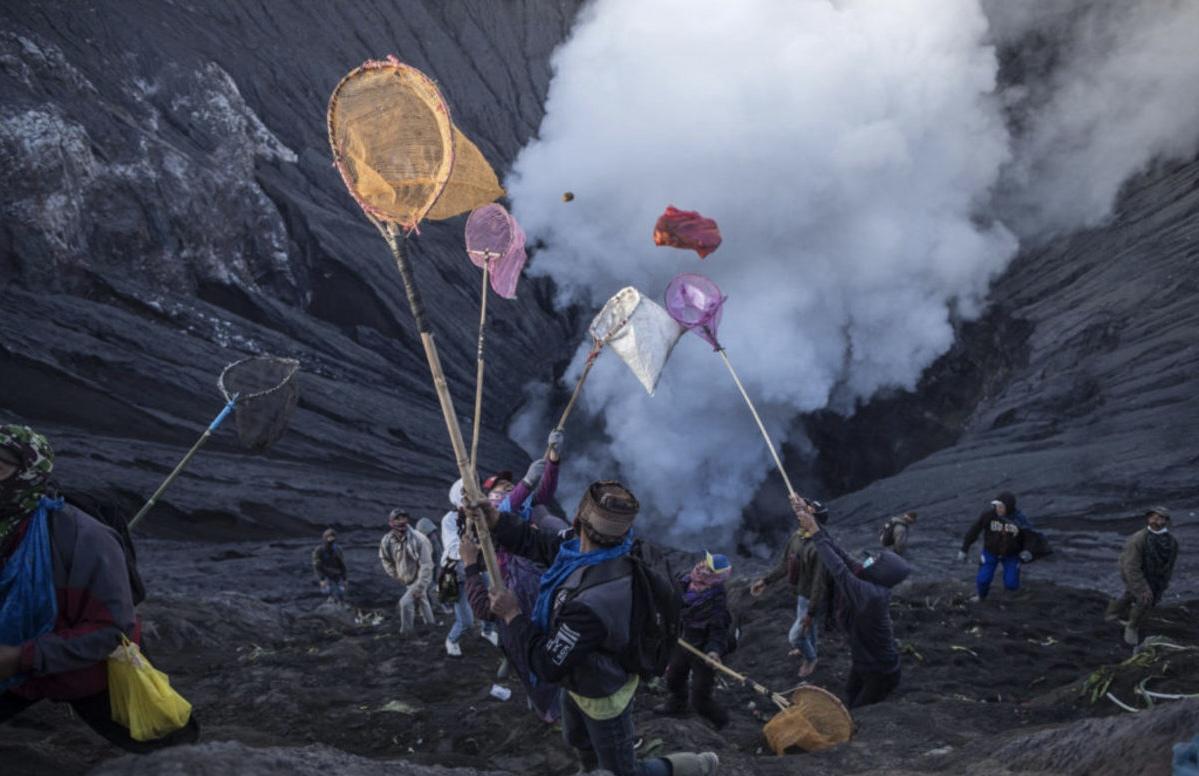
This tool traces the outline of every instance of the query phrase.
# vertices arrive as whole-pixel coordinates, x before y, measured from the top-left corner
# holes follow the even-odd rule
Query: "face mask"
[[[1150,527],[1148,529],[1150,532],[1156,535],[1162,535],[1168,533],[1168,526],[1157,529]]]

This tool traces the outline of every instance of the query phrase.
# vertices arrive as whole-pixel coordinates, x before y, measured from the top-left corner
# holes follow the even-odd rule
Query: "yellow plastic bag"
[[[141,653],[137,645],[122,636],[122,643],[108,658],[107,667],[112,719],[128,728],[133,739],[139,741],[157,740],[184,727],[189,723],[192,705],[171,688],[168,676],[154,668]]]

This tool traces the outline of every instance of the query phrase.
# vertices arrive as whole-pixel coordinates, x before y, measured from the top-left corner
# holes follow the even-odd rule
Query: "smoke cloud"
[[[1195,55],[1199,32],[1199,4],[1191,0],[1068,0],[1048,4],[1037,0],[987,0],[985,5],[996,40],[1018,64],[1017,83],[1003,93],[1016,133],[1014,161],[1004,173],[998,205],[1007,222],[1022,235],[1040,237],[1098,224],[1108,217],[1123,183],[1158,160],[1190,157],[1199,145],[1199,56]]]
[[[599,0],[583,11],[572,36],[554,55],[555,72],[539,137],[522,151],[507,182],[515,214],[533,240],[544,241],[529,270],[556,280],[560,303],[596,309],[621,287],[631,284],[658,301],[669,279],[683,270],[709,274],[728,295],[720,337],[777,442],[785,438],[799,414],[830,406],[845,412],[883,387],[913,387],[922,370],[953,343],[952,318],[978,314],[990,282],[1016,253],[1017,239],[991,207],[998,186],[1033,191],[1045,168],[1013,156],[1012,148],[1050,149],[1054,129],[1038,123],[1015,146],[1008,123],[1015,98],[999,94],[994,32],[979,0],[741,0],[733,4],[718,0]],[[612,352],[600,356],[580,403],[602,426],[602,438],[585,447],[573,439],[562,493],[569,502],[588,478],[620,476],[638,495],[658,537],[677,543],[729,544],[745,506],[773,466],[758,431],[717,354],[690,333],[679,343],[654,397],[648,397]],[[691,253],[652,245],[652,225],[667,204],[698,211],[720,223],[724,245],[702,263]],[[511,430],[535,450],[549,425],[544,390],[533,389],[529,408]],[[1061,86],[1041,103],[1069,115],[1072,96]],[[583,345],[566,377],[576,377],[589,344]],[[1024,34],[1023,22],[1013,14],[1006,35]]]

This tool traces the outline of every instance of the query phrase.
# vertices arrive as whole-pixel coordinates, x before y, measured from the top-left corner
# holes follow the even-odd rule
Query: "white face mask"
[[[1159,529],[1155,529],[1151,527],[1148,527],[1148,530],[1152,533],[1156,535],[1160,535],[1168,533],[1168,526]]]

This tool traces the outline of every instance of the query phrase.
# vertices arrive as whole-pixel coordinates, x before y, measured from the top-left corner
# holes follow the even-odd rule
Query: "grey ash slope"
[[[221,434],[175,486],[147,530],[167,535],[232,536],[299,528],[297,521],[371,523],[386,504],[439,509],[454,468],[420,348],[387,249],[350,201],[331,165],[323,121],[327,98],[340,77],[363,60],[393,53],[438,77],[461,125],[501,170],[538,127],[549,77],[548,56],[569,28],[577,2],[245,3],[131,2],[88,5],[64,2],[10,3],[0,14],[0,201],[4,225],[0,233],[0,417],[35,423],[55,438],[63,481],[83,490],[120,496],[130,507],[149,493],[221,406],[214,379],[225,362],[261,351],[298,357],[304,363],[302,403],[290,433],[264,458],[238,450],[230,430]],[[528,379],[550,379],[553,365],[567,355],[568,325],[548,311],[548,288],[526,282],[516,303],[494,303],[482,461],[485,466],[516,465],[527,457],[502,433]],[[425,227],[410,249],[461,416],[466,419],[473,388],[478,275],[460,252],[461,219]]]

